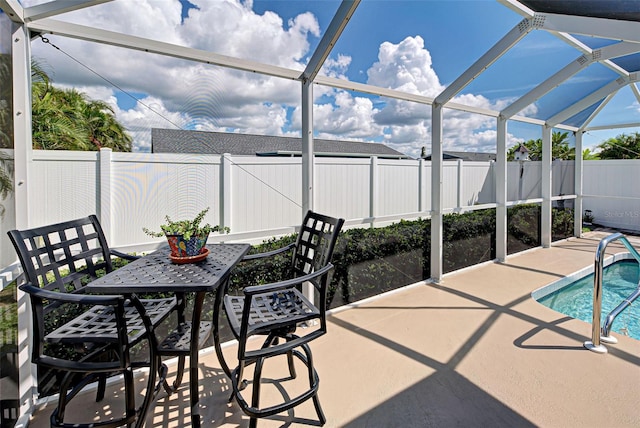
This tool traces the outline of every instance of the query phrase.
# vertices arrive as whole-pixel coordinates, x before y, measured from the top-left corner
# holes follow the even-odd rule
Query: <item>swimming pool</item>
[[[590,323],[592,322],[593,290],[593,268],[589,268],[532,292],[532,297],[540,303],[556,311],[574,318]],[[638,263],[633,259],[621,259],[610,264],[603,269],[603,288],[601,325],[604,325],[604,320],[608,314],[637,288],[640,272]],[[618,316],[611,327],[612,331],[640,340],[640,298]]]

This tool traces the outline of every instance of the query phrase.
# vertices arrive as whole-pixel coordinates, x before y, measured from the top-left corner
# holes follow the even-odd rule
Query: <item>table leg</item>
[[[192,324],[190,348],[190,391],[191,413],[192,427],[199,428],[201,423],[199,403],[199,370],[198,366],[199,362],[199,339],[201,315],[206,292],[198,292],[195,297],[192,318]]]
[[[228,284],[225,282],[217,289],[215,297],[213,320],[213,337],[214,345],[217,357],[220,364],[227,377],[231,378],[231,371],[224,357],[221,346],[220,333],[220,318],[224,312],[222,305],[222,301],[223,297],[226,292]]]

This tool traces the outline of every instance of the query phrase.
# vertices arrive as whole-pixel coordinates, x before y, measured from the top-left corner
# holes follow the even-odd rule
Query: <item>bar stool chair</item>
[[[333,266],[330,262],[336,241],[344,221],[309,211],[305,217],[295,243],[281,249],[261,254],[246,256],[244,260],[252,260],[269,257],[288,251],[292,252],[290,271],[292,276],[279,282],[245,287],[240,295],[231,295],[226,289],[223,301],[224,309],[233,333],[238,341],[238,365],[230,371],[225,361],[220,362],[230,376],[233,391],[230,400],[235,399],[244,412],[250,417],[250,427],[256,427],[257,419],[274,415],[292,408],[312,398],[319,421],[323,426],[326,421],[318,397],[319,377],[314,367],[309,342],[325,334],[327,330],[326,320],[328,275]],[[266,407],[259,407],[263,365],[267,359],[283,355],[287,358],[290,377],[295,378],[294,356],[307,367],[309,386],[306,391],[294,397],[284,394],[284,402]],[[257,350],[248,345],[249,340],[256,336],[266,336],[261,346]],[[315,293],[316,302],[302,294],[303,284],[310,284]],[[252,383],[244,379],[245,367],[255,364]],[[243,392],[250,384],[252,389],[250,403],[243,397]],[[302,324],[306,325],[305,329],[298,328]]]

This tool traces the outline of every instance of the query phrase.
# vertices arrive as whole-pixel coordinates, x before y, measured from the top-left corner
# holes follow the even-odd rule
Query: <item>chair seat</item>
[[[273,333],[274,329],[290,327],[302,322],[319,317],[319,310],[296,288],[290,288],[280,291],[254,295],[252,301],[248,328],[250,334],[264,334]],[[235,335],[239,338],[244,306],[245,296],[226,295],[224,299],[226,312],[231,327]]]
[[[118,342],[114,308],[110,306],[95,305],[85,312],[45,336],[45,340],[49,343],[76,344],[90,342]],[[145,299],[141,301],[151,321],[152,325],[156,326],[166,318],[177,305],[176,297],[157,299]],[[128,302],[125,306],[125,316],[127,320],[129,343],[133,345],[142,339],[146,332],[143,321],[135,307]]]

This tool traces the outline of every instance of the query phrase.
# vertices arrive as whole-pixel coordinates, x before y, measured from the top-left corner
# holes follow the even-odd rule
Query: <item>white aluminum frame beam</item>
[[[640,91],[636,83],[632,83],[629,85],[638,102],[639,104],[640,102]]]
[[[443,105],[447,103],[458,93],[479,75],[503,55],[512,47],[533,29],[532,19],[526,18],[519,23],[491,48],[486,52],[471,66],[464,72],[452,83],[436,97],[435,102],[438,105]]]
[[[33,21],[61,14],[78,10],[113,1],[113,0],[56,0],[28,7],[24,9],[24,21]]]
[[[354,91],[396,99],[414,102],[429,105],[434,105],[434,98],[404,92],[341,79],[323,76],[317,76],[314,82],[315,84],[333,87],[350,91]],[[490,117],[496,118],[500,116],[500,112],[488,109],[465,105],[460,103],[450,102],[446,104],[446,108],[454,110],[483,115]],[[542,126],[545,122],[544,120],[522,116],[512,116],[510,120]],[[558,124],[556,128],[572,131],[576,131],[578,127],[566,125]]]
[[[628,78],[624,77],[620,77],[585,97],[547,120],[547,126],[553,127],[576,114],[582,111],[586,108],[605,98],[609,95],[617,91],[632,81],[637,79],[637,73],[635,73]]]
[[[293,80],[299,80],[300,71],[236,58],[206,51],[124,34],[60,21],[48,18],[31,22],[27,24],[30,30],[42,33],[49,33],[77,39],[146,52],[220,66]]]
[[[548,31],[584,35],[616,40],[640,43],[640,22],[579,16],[573,15],[564,15],[546,13],[538,15],[544,16],[544,21],[541,28]]]
[[[537,86],[529,92],[504,109],[500,114],[506,118],[509,118],[529,105],[533,103],[580,71],[584,69],[595,62],[605,61],[611,58],[619,57],[635,53],[640,52],[640,44],[627,42],[623,42],[617,44],[608,46],[592,51],[590,55],[586,54],[581,55],[562,69]]]
[[[618,91],[614,91],[614,92],[608,95],[598,106],[583,123],[581,127],[580,126],[581,130],[582,130],[587,127],[590,122],[596,117],[613,98]]]
[[[8,16],[10,20],[19,24],[24,23],[24,9],[21,4],[14,0],[0,0],[0,9]]]
[[[545,21],[547,14],[536,14],[536,12],[526,7],[516,0],[499,0],[497,1],[515,12],[526,18],[531,18],[538,15],[541,22]],[[590,54],[591,49],[571,35],[566,31],[550,30],[546,29],[552,34],[580,51],[584,54]],[[611,61],[607,60],[602,62],[602,64],[619,74],[625,76],[629,74],[626,71]],[[614,39],[619,40],[619,37]]]
[[[596,126],[586,127],[583,132],[602,130],[614,129],[629,128],[640,127],[640,122],[635,122],[631,123],[615,124]]]
[[[301,80],[306,80],[313,81],[345,28],[359,4],[361,0],[343,0],[333,18],[329,26],[325,32],[319,44],[313,54],[304,72],[302,73]]]

